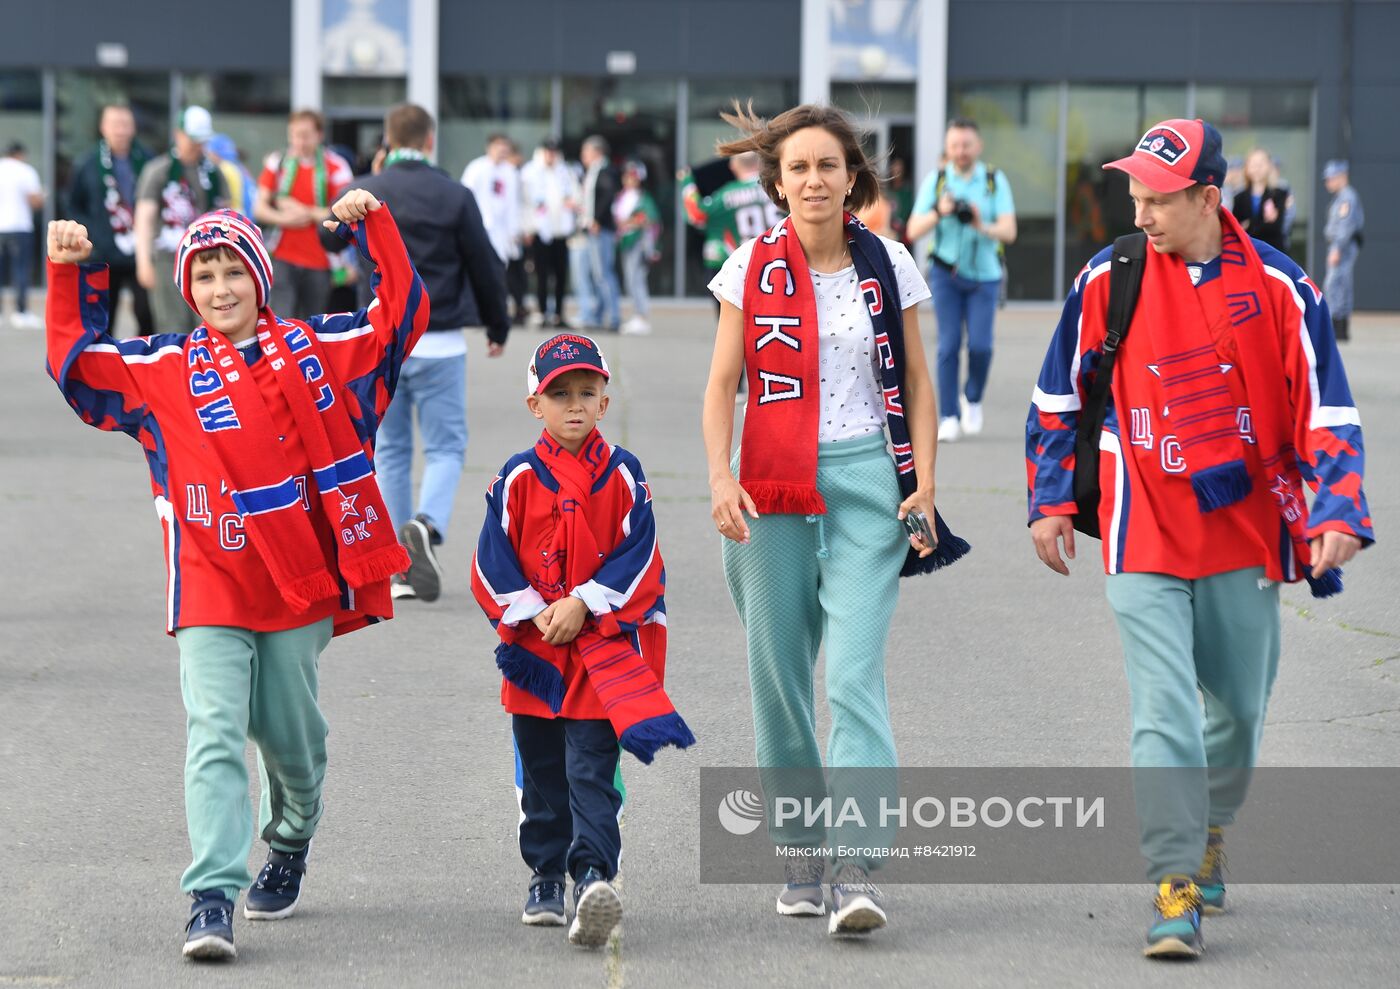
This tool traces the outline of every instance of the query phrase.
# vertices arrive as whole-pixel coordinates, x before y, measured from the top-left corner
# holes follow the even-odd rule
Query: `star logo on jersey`
[[[1304,275],[1299,281],[1310,289],[1313,295],[1315,304],[1321,303],[1322,298],[1322,291],[1315,283],[1310,276]]]
[[[652,500],[652,492],[649,483],[650,482],[642,481],[640,485],[644,492],[644,503],[650,503]]]
[[[340,521],[343,522],[348,518],[360,518],[361,514],[356,507],[356,503],[360,495],[356,494],[353,495],[342,495],[340,502],[341,517]]]
[[[1274,483],[1270,490],[1282,515],[1287,522],[1292,523],[1303,517],[1303,506],[1293,488],[1284,476],[1276,474]]]

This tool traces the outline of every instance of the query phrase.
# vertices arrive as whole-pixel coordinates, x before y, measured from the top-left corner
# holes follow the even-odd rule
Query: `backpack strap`
[[[1117,353],[1132,321],[1145,269],[1147,237],[1143,232],[1137,232],[1116,238],[1113,246],[1103,352],[1079,418],[1076,439],[1076,456],[1073,487],[1078,510],[1074,520],[1075,528],[1091,536],[1099,537],[1097,512],[1101,496],[1099,485],[1099,438],[1106,416]]]
[[[1114,242],[1106,325],[1105,356],[1115,354],[1128,331],[1137,303],[1145,267],[1147,236],[1140,231],[1119,237]]]

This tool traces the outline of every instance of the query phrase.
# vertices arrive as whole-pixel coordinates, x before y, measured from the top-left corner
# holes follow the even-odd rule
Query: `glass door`
[[[566,158],[575,162],[584,138],[596,134],[609,141],[612,163],[619,168],[630,158],[642,162],[648,171],[645,186],[656,202],[664,228],[658,243],[661,258],[650,267],[649,284],[652,295],[668,296],[676,294],[674,252],[677,91],[675,79],[647,79],[627,77],[563,79],[563,141]]]

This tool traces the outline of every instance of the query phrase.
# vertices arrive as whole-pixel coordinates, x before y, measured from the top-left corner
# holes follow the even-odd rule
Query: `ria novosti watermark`
[[[1020,767],[1016,768],[862,769],[818,770],[709,767],[702,769],[700,801],[700,881],[711,883],[781,881],[784,863],[797,859],[863,862],[887,882],[1126,883],[1143,880],[1143,843],[1155,840],[1165,818],[1226,823],[1233,879],[1242,882],[1400,882],[1400,843],[1393,839],[1400,815],[1400,769],[1379,768],[1238,770]],[[1248,796],[1236,821],[1216,822],[1216,806],[1232,794]]]
[[[775,826],[797,823],[809,828],[819,825],[827,830],[848,826],[867,827],[969,828],[981,826],[999,829],[1013,824],[1025,828],[1105,827],[1105,796],[1051,796],[993,797],[954,796],[944,799],[937,796],[878,798],[875,808],[863,808],[861,802],[850,795],[839,803],[831,795],[819,798],[783,796],[775,797],[772,815]],[[762,799],[745,788],[726,793],[717,810],[719,822],[730,834],[742,836],[754,832],[763,821],[765,809]]]

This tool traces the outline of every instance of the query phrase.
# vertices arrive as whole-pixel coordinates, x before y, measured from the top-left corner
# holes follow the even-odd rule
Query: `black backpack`
[[[1073,519],[1073,527],[1086,535],[1101,539],[1098,514],[1101,497],[1099,483],[1100,453],[1099,442],[1111,393],[1111,381],[1118,350],[1131,324],[1145,268],[1147,237],[1141,231],[1119,237],[1114,240],[1104,347],[1094,378],[1081,411],[1076,434],[1073,491],[1078,510]]]

